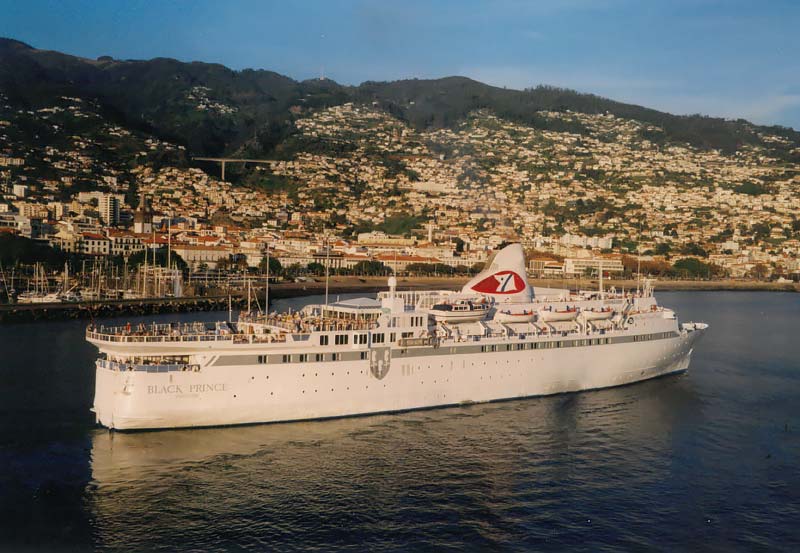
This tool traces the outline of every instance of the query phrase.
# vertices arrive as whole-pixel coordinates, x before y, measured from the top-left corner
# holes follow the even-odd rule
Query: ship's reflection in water
[[[681,516],[678,505],[660,509],[662,490],[681,481],[680,464],[670,468],[678,418],[702,419],[702,406],[684,377],[676,376],[629,387],[582,394],[391,415],[260,426],[137,433],[94,432],[91,462],[92,490],[87,496],[98,547],[123,550],[321,548],[346,547],[376,550],[452,547],[524,549],[602,543],[634,546],[642,542],[642,529],[665,515]]]

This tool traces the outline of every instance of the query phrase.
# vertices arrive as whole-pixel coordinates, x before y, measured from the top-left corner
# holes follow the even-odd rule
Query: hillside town
[[[0,98],[0,233],[31,239],[61,251],[89,256],[122,258],[166,247],[195,271],[232,267],[260,267],[267,256],[300,270],[321,265],[342,271],[374,261],[397,273],[437,266],[464,273],[481,264],[502,244],[520,240],[530,253],[530,275],[573,277],[602,271],[621,275],[632,258],[647,271],[696,258],[706,270],[705,277],[796,279],[800,273],[800,172],[756,147],[744,146],[734,154],[663,142],[660,128],[613,116],[551,111],[536,113],[542,124],[536,127],[511,122],[486,111],[474,111],[451,129],[417,130],[372,105],[346,104],[325,109],[296,108],[294,149],[251,164],[243,182],[224,181],[214,167],[195,168],[183,148],[106,122],[95,107],[77,98],[62,98],[60,105],[36,110],[16,109]],[[198,86],[190,98],[202,108],[224,112],[228,109],[209,100],[209,89]],[[24,128],[46,129],[50,136],[34,147]],[[783,137],[764,135],[762,140],[780,142]]]

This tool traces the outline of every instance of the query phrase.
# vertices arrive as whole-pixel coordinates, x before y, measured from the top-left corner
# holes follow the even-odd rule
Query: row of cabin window
[[[592,339],[575,340],[561,341],[535,342],[501,345],[487,345],[481,346],[481,352],[487,352],[521,350],[552,349],[552,348],[573,347],[607,344],[609,343],[609,338],[596,338]]]
[[[304,362],[308,362],[311,358],[311,354],[283,354],[281,357],[281,363]],[[313,356],[315,362],[334,361],[340,361],[342,358],[341,353],[332,353],[326,354],[318,353]],[[268,363],[268,355],[258,355],[258,363],[263,364]],[[364,351],[360,353],[360,359],[365,361],[368,357],[368,352]]]
[[[336,334],[334,337],[334,345],[347,345],[349,342],[349,334]],[[361,334],[355,334],[353,343],[358,344],[365,345],[369,343],[367,333],[363,333]],[[384,343],[385,339],[384,333],[377,333],[372,335],[372,343]],[[323,346],[329,345],[329,335],[320,335],[319,343]],[[395,337],[395,333],[390,333],[390,341],[394,343]]]
[[[636,336],[635,335],[634,340],[636,342],[655,340],[664,339],[671,337],[672,333],[670,332],[664,332],[660,333],[656,333]]]
[[[425,317],[421,316],[413,316],[409,318],[410,326],[423,326],[425,322]],[[393,327],[397,327],[402,326],[403,322],[403,317],[393,317],[390,322],[389,326]]]

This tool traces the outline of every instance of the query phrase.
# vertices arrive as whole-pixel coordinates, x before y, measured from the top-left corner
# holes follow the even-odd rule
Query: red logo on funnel
[[[526,286],[525,281],[516,273],[509,270],[504,270],[496,273],[482,280],[473,286],[472,289],[483,294],[514,294],[523,291]]]

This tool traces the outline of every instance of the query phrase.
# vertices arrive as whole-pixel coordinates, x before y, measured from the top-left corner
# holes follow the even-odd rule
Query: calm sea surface
[[[661,304],[676,308],[682,320],[704,320],[712,327],[696,348],[689,373],[616,389],[466,407],[316,422],[141,433],[112,433],[94,426],[92,413],[94,351],[82,338],[85,321],[0,327],[0,550],[220,551],[225,550],[514,550],[798,551],[800,536],[800,293],[659,293]],[[193,314],[146,318],[162,321],[222,318],[225,314]],[[297,306],[306,300],[285,300],[278,307]]]

